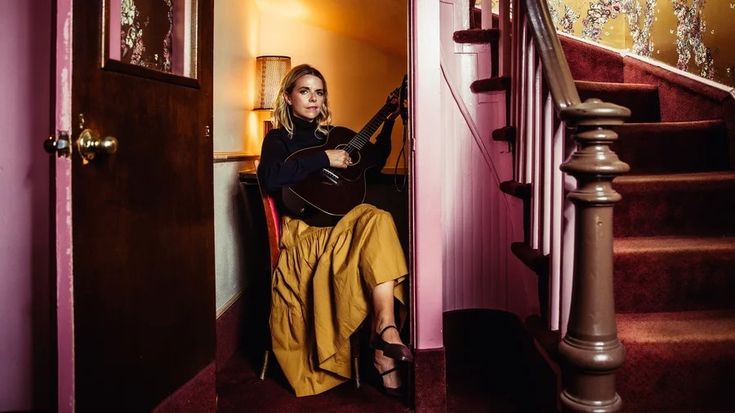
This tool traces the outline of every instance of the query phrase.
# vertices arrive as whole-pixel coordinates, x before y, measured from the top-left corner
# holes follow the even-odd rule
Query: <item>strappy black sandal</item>
[[[402,344],[388,343],[382,337],[385,331],[391,328],[398,330],[397,326],[389,325],[382,329],[379,333],[372,336],[371,345],[374,349],[381,350],[385,356],[401,362],[412,363],[414,359],[411,350],[406,346]],[[385,371],[382,375],[386,374]]]
[[[396,366],[390,369],[389,369],[384,372],[380,373],[380,382],[379,389],[384,393],[389,396],[398,398],[402,398],[404,396],[403,391],[403,385],[396,388],[392,388],[386,387],[383,383],[382,377],[388,374],[398,371],[399,367]]]

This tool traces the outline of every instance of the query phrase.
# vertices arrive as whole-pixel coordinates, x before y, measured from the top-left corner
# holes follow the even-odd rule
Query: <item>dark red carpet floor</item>
[[[242,355],[235,355],[217,375],[218,413],[237,412],[388,412],[386,413],[411,411],[405,404],[398,400],[384,395],[372,385],[365,383],[357,390],[352,382],[348,382],[320,395],[298,398],[293,393],[276,367],[272,368],[265,380],[260,381],[250,360]]]
[[[504,413],[549,411],[542,406],[547,397],[539,396],[539,391],[545,392],[549,385],[541,385],[545,376],[541,367],[528,356],[533,344],[517,318],[507,313],[489,310],[465,310],[445,313],[444,324],[447,367],[447,412],[475,412]],[[320,395],[296,398],[276,365],[272,367],[264,381],[259,380],[251,357],[238,353],[220,368],[217,375],[218,409],[219,413],[240,412],[406,412],[413,410],[409,402],[384,395],[376,387],[377,376],[368,363],[362,363],[361,371],[363,383],[360,389],[356,389],[352,380]],[[362,361],[369,362],[369,350],[365,346]]]

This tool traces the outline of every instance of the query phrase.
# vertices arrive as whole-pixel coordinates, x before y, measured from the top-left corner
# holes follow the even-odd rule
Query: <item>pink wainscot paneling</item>
[[[51,288],[49,250],[49,161],[41,146],[50,129],[50,82],[51,2],[39,0],[3,2],[3,10],[0,14],[0,53],[4,62],[0,66],[0,120],[3,130],[0,140],[3,149],[0,153],[0,185],[3,201],[0,210],[0,325],[0,411],[33,410],[51,410],[55,403],[51,398],[52,367],[51,308]]]
[[[498,142],[487,138],[495,131],[506,126],[506,91],[471,92],[470,84],[479,79],[486,79],[492,76],[490,45],[484,44],[467,44],[454,42],[453,33],[467,28],[468,0],[442,0],[440,4],[441,80],[439,90],[442,147],[441,164],[443,247],[443,310],[447,311],[472,308],[489,308],[512,312],[522,319],[539,312],[536,283],[538,278],[512,254],[510,247],[512,243],[523,240],[522,201],[503,193],[500,188],[501,183],[513,179],[513,154],[507,142]]]

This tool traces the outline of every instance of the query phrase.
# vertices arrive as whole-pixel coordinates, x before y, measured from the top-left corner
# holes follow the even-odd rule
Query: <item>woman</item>
[[[394,316],[394,298],[403,303],[407,266],[391,215],[368,204],[361,204],[352,209],[332,227],[309,226],[301,220],[285,216],[282,222],[281,251],[277,266],[272,276],[272,305],[270,321],[274,353],[297,396],[317,394],[336,386],[351,377],[349,338],[371,312],[372,318],[372,343],[375,350],[374,365],[382,377],[384,389],[393,394],[402,385],[397,370],[397,361],[411,362],[413,358],[409,349],[402,343]],[[278,198],[281,188],[292,184],[325,167],[347,168],[352,161],[346,151],[333,149],[321,151],[308,156],[287,160],[288,155],[300,149],[322,145],[330,129],[331,113],[328,104],[327,84],[321,73],[310,65],[300,65],[291,69],[282,81],[274,111],[275,128],[264,139],[258,173],[261,187]],[[384,162],[390,151],[390,136],[396,113],[385,122],[376,143]]]

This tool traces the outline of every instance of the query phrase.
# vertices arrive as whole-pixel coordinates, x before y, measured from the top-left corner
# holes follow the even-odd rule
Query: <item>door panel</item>
[[[83,162],[76,148],[72,160],[72,189],[76,403],[78,411],[148,411],[214,360],[215,338],[214,243],[212,189],[212,71],[212,0],[197,1],[198,50],[196,79],[188,79],[153,68],[106,60],[104,50],[109,40],[103,37],[103,0],[74,3],[73,16],[72,138],[76,138],[85,127],[103,136],[114,136],[119,144],[114,155],[98,155],[90,162]]]

